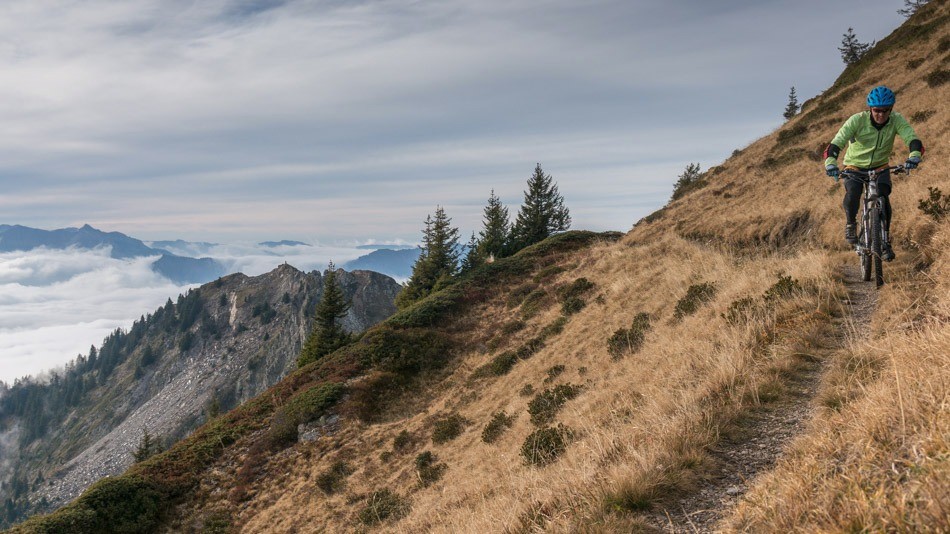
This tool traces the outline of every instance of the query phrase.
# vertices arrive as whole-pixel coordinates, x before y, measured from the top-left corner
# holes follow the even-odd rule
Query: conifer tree
[[[479,232],[478,251],[478,257],[484,260],[503,257],[507,255],[511,230],[510,226],[508,209],[502,204],[499,197],[492,190],[483,214],[483,229]]]
[[[316,361],[350,342],[352,336],[343,329],[341,321],[346,315],[351,306],[351,302],[344,295],[339,285],[335,266],[331,260],[324,275],[322,297],[316,308],[313,326],[298,358],[298,367],[302,367],[311,362]]]
[[[852,28],[849,27],[847,33],[843,35],[842,46],[838,48],[843,60],[846,65],[851,65],[856,63],[874,46],[875,42],[869,43],[861,43],[857,38]]]
[[[796,92],[794,86],[792,86],[789,95],[789,101],[784,111],[783,115],[786,120],[789,120],[795,116],[798,112],[800,108],[798,103],[797,98]]]
[[[142,427],[143,435],[136,450],[132,452],[135,462],[141,462],[155,454],[160,452],[161,448],[158,442],[154,440],[146,428]]]
[[[461,263],[460,274],[467,273],[482,263],[483,259],[479,252],[479,243],[474,232],[473,231],[469,242],[466,246],[467,251],[465,256]]]
[[[907,18],[911,17],[914,14],[922,7],[927,4],[930,0],[904,0],[904,8],[897,10],[897,13]]]
[[[672,200],[677,200],[692,190],[700,188],[705,185],[704,175],[701,171],[700,163],[689,163],[682,174],[678,176],[678,180],[674,185],[672,196]]]
[[[458,229],[451,226],[451,220],[439,205],[434,216],[427,216],[423,233],[423,242],[421,254],[415,263],[409,280],[396,299],[397,307],[403,308],[448,284],[458,272],[459,256]]]
[[[519,250],[530,245],[541,241],[555,233],[569,229],[571,222],[568,208],[564,204],[563,197],[559,194],[557,186],[550,175],[545,174],[540,165],[537,163],[534,173],[527,183],[528,188],[524,193],[524,200],[511,231],[514,250]]]

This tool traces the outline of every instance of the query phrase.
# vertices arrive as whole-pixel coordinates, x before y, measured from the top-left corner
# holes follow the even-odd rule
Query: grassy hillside
[[[950,116],[950,5],[934,0],[780,129],[745,147],[705,176],[707,184],[678,199],[622,236],[569,232],[484,268],[369,331],[359,342],[297,372],[258,398],[213,421],[171,449],[92,489],[65,510],[27,523],[20,531],[93,531],[97,528],[219,532],[353,532],[615,532],[691,528],[673,516],[711,498],[720,512],[701,528],[731,531],[946,531],[950,526],[950,414],[946,400],[950,375],[950,214],[938,219],[917,208],[933,186],[950,195],[947,169]],[[885,83],[898,92],[898,110],[911,120],[928,150],[920,171],[894,182],[896,260],[886,266],[887,285],[867,297],[868,310],[853,306],[859,290],[846,274],[858,261],[843,243],[842,188],[823,175],[819,154],[847,116],[862,109],[867,89]],[[734,491],[717,483],[729,477],[728,451],[753,442],[775,426],[784,452]],[[782,418],[795,412],[803,423],[793,426]],[[902,161],[907,149],[899,144],[893,162]]]

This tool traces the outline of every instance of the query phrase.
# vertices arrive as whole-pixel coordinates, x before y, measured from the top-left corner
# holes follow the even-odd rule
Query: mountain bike
[[[883,198],[878,195],[878,177],[882,174],[889,171],[895,174],[910,173],[903,164],[883,169],[865,171],[857,170],[842,170],[841,175],[846,179],[857,180],[864,184],[863,209],[862,223],[855,250],[860,258],[863,280],[870,281],[873,269],[876,288],[884,284],[883,272],[882,255],[884,244],[889,242],[889,237],[883,223]]]

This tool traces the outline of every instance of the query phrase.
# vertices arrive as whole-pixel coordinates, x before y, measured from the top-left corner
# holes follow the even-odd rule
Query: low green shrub
[[[751,312],[755,307],[755,299],[751,297],[743,297],[732,302],[725,313],[721,315],[729,324],[736,325],[743,323],[748,319]]]
[[[432,326],[444,320],[454,311],[460,308],[463,300],[463,290],[459,284],[453,284],[418,301],[399,311],[388,319],[386,325],[397,328],[416,328]]]
[[[411,509],[411,505],[408,499],[386,488],[381,490],[375,491],[368,497],[366,506],[359,512],[358,517],[360,522],[365,525],[375,525],[383,522],[389,519],[397,519],[406,515]]]
[[[713,298],[716,292],[716,288],[714,284],[710,283],[703,283],[701,284],[691,285],[687,290],[686,295],[679,300],[676,305],[674,311],[674,318],[681,319],[696,312],[700,306]]]
[[[527,325],[523,320],[516,319],[510,322],[509,322],[502,326],[501,333],[505,335],[510,335],[515,333],[523,329]]]
[[[569,284],[558,289],[558,296],[562,303],[562,314],[568,316],[577,313],[586,306],[586,302],[582,297],[596,286],[587,279],[582,277]]]
[[[937,69],[926,76],[926,81],[929,87],[934,88],[942,85],[950,81],[950,70],[941,69]]]
[[[795,280],[789,276],[780,276],[778,281],[765,292],[763,297],[766,302],[772,302],[789,298],[802,292],[802,287],[797,280]]]
[[[546,267],[540,271],[532,278],[535,283],[539,283],[548,280],[561,273],[566,271],[567,267],[560,265],[553,265]]]
[[[320,473],[316,479],[316,484],[319,489],[328,495],[340,492],[345,486],[346,478],[355,471],[350,465],[343,461],[337,460],[328,469]]]
[[[519,391],[519,395],[523,397],[531,396],[535,390],[533,384],[525,384]]]
[[[529,282],[518,286],[510,291],[506,303],[508,308],[513,308],[521,305],[528,296],[538,289],[538,285],[537,282]]]
[[[586,302],[582,299],[578,297],[569,297],[562,302],[561,313],[565,316],[569,316],[577,313],[586,307]]]
[[[425,451],[416,456],[415,463],[418,477],[422,486],[427,487],[436,482],[441,478],[448,466],[444,463],[437,463],[438,458],[430,451]]]
[[[560,316],[542,329],[538,337],[543,340],[545,340],[562,332],[568,321],[568,318],[564,316]]]
[[[558,295],[561,300],[565,300],[574,297],[579,297],[585,294],[594,288],[595,284],[583,277],[582,277],[569,284],[558,289]]]
[[[531,422],[537,426],[542,426],[551,422],[566,402],[576,397],[582,389],[581,386],[569,384],[561,384],[553,388],[547,389],[536,395],[528,404],[528,410]]]
[[[934,115],[936,114],[936,110],[925,110],[921,111],[918,111],[911,115],[911,119],[913,123],[921,123],[926,121]]]
[[[563,365],[559,364],[549,368],[546,372],[547,376],[543,381],[546,385],[552,382],[565,371],[566,367]]]
[[[296,442],[298,438],[297,428],[299,424],[314,420],[325,414],[326,410],[337,402],[344,392],[344,385],[332,383],[307,389],[297,394],[275,412],[272,418],[267,437],[268,443],[272,449],[279,449]]]
[[[521,317],[525,320],[529,319],[539,313],[543,307],[547,304],[550,299],[547,293],[544,289],[539,288],[533,291],[525,298],[521,305]]]
[[[452,348],[452,343],[445,334],[431,329],[396,329],[381,327],[368,332],[356,343],[343,349],[354,351],[365,367],[375,366],[379,370],[405,375],[412,375],[440,368],[448,361]]]
[[[463,417],[455,412],[446,416],[438,419],[434,422],[432,438],[433,443],[440,444],[447,442],[456,438],[461,434],[465,427],[469,422]]]
[[[929,194],[928,198],[919,200],[918,207],[920,211],[929,216],[934,220],[939,222],[950,213],[950,195],[945,196],[940,189],[933,187],[928,187]]]
[[[495,442],[505,431],[513,425],[516,416],[510,416],[503,411],[493,413],[492,418],[483,430],[481,437],[483,442],[490,444]]]
[[[413,378],[390,372],[375,372],[364,380],[355,383],[349,387],[349,399],[346,406],[351,414],[366,423],[379,422],[388,412],[388,408],[404,395],[411,391],[411,387],[414,382]]]
[[[800,121],[797,125],[791,128],[787,128],[780,131],[778,135],[778,141],[783,144],[801,136],[806,133],[808,129],[806,124],[805,124]]]
[[[403,450],[409,447],[412,443],[412,437],[410,433],[406,430],[402,430],[393,440],[393,449],[397,451]]]
[[[125,533],[148,532],[157,530],[163,513],[169,506],[168,496],[154,484],[138,476],[123,475],[103,479],[89,488],[73,503],[48,516],[32,518],[20,526],[23,532],[46,532],[53,533],[64,532],[108,532]]]
[[[521,448],[521,455],[526,465],[540,467],[545,466],[553,462],[565,451],[568,444],[573,438],[573,432],[568,428],[562,425],[555,427],[547,427],[536,430],[526,438]]]
[[[634,318],[630,327],[618,329],[608,340],[608,352],[614,359],[618,359],[624,355],[630,353],[634,353],[638,351],[644,342],[646,333],[651,329],[649,313],[640,312]]]

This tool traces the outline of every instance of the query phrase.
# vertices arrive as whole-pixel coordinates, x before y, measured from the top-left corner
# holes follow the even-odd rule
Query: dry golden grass
[[[714,247],[666,235],[647,244],[628,239],[618,244],[597,246],[572,259],[574,266],[551,283],[568,283],[583,276],[597,284],[586,308],[570,320],[562,333],[530,359],[519,362],[506,376],[470,381],[471,372],[494,355],[475,349],[440,387],[441,394],[423,412],[399,421],[367,427],[352,423],[335,438],[340,448],[318,460],[300,444],[281,471],[240,516],[246,532],[291,531],[295,528],[351,529],[362,503],[357,497],[385,487],[411,495],[412,510],[406,518],[385,527],[398,532],[476,532],[540,528],[552,531],[639,524],[634,504],[642,494],[647,504],[686,492],[712,467],[704,451],[743,409],[756,405],[759,388],[774,383],[777,370],[794,365],[794,353],[809,345],[800,334],[821,315],[821,296],[841,292],[827,257],[814,251],[786,257],[737,258]],[[574,440],[556,464],[542,468],[525,466],[519,454],[521,443],[533,429],[525,409],[530,398],[517,395],[525,383],[542,391],[547,370],[558,364],[566,367],[554,382],[583,384],[583,394],[567,403],[556,420],[574,430]],[[730,325],[721,317],[735,299],[750,296],[758,299],[781,275],[790,275],[806,288],[803,294],[781,302],[749,323]],[[640,352],[615,361],[608,353],[606,340],[641,311],[651,314],[654,323]],[[315,490],[314,478],[342,453],[357,466],[344,495],[326,497]],[[714,282],[718,289],[714,298],[696,313],[679,321],[672,320],[675,303],[692,283]],[[431,444],[431,417],[456,410],[472,423],[460,437],[442,445]],[[413,457],[423,450],[431,450],[449,466],[441,482],[421,489],[415,480]],[[493,413],[503,410],[517,416],[513,426],[492,445],[481,442],[480,432]],[[559,316],[559,306],[553,304],[528,321],[514,342],[528,338]],[[410,451],[379,459],[402,429],[422,439]],[[483,319],[516,316],[518,310],[506,308],[504,295],[481,312]]]
[[[916,210],[930,185],[950,193],[948,85],[928,89],[924,76],[947,62],[933,47],[950,32],[944,23],[933,38],[890,49],[864,72],[841,108],[807,124],[804,133],[783,144],[774,131],[725,162],[709,179],[710,185],[672,203],[656,221],[640,223],[619,242],[589,248],[562,260],[565,271],[540,284],[550,292],[583,276],[595,284],[586,304],[545,347],[503,376],[473,379],[472,373],[502,351],[516,348],[560,317],[560,306],[552,299],[519,330],[501,336],[502,329],[523,316],[503,294],[476,308],[455,327],[466,348],[452,374],[429,386],[403,417],[371,426],[347,419],[337,434],[295,446],[269,461],[266,477],[254,484],[249,501],[235,504],[220,494],[190,505],[192,515],[223,507],[242,532],[349,532],[364,529],[357,517],[372,492],[388,487],[411,502],[409,514],[371,528],[387,532],[606,532],[651,530],[643,509],[686,496],[716,470],[707,448],[743,424],[744,416],[768,403],[782,402],[788,381],[820,361],[825,369],[813,420],[772,472],[760,477],[720,528],[749,532],[928,531],[950,531],[950,221],[936,222]],[[898,110],[908,117],[920,111],[935,112],[915,127],[927,147],[925,165],[909,178],[896,178],[892,200],[896,213],[893,229],[899,260],[887,265],[888,284],[881,289],[869,332],[857,329],[847,338],[835,334],[847,310],[841,264],[858,261],[842,243],[841,187],[834,187],[815,158],[847,115],[862,109],[867,88],[884,83],[899,91]],[[557,462],[542,468],[525,465],[518,451],[533,429],[526,409],[531,397],[518,394],[529,383],[537,393],[553,384],[583,385],[581,395],[565,404],[555,420],[573,430],[573,439]],[[639,352],[617,359],[608,354],[607,339],[641,312],[649,313],[652,325]],[[316,488],[316,477],[341,458],[356,468],[342,492],[328,496]],[[674,308],[691,284],[714,283],[715,296],[681,321],[674,319]],[[425,488],[417,480],[413,458],[428,449],[449,466],[441,480]],[[433,418],[454,412],[471,422],[458,438],[438,445],[431,442]],[[512,426],[491,445],[481,441],[481,430],[499,410],[517,416]],[[782,276],[790,276],[804,287],[800,293],[767,305],[761,297]],[[726,321],[731,305],[742,298],[754,299],[753,311],[743,321]],[[393,439],[406,430],[414,440],[405,450],[393,451]],[[782,129],[800,126],[819,98]],[[550,385],[543,382],[554,365],[566,368]],[[794,149],[786,164],[765,168],[767,158],[780,159]],[[948,14],[947,2],[934,3],[935,18]],[[897,143],[895,162],[907,152]],[[906,62],[924,58],[914,70]]]

